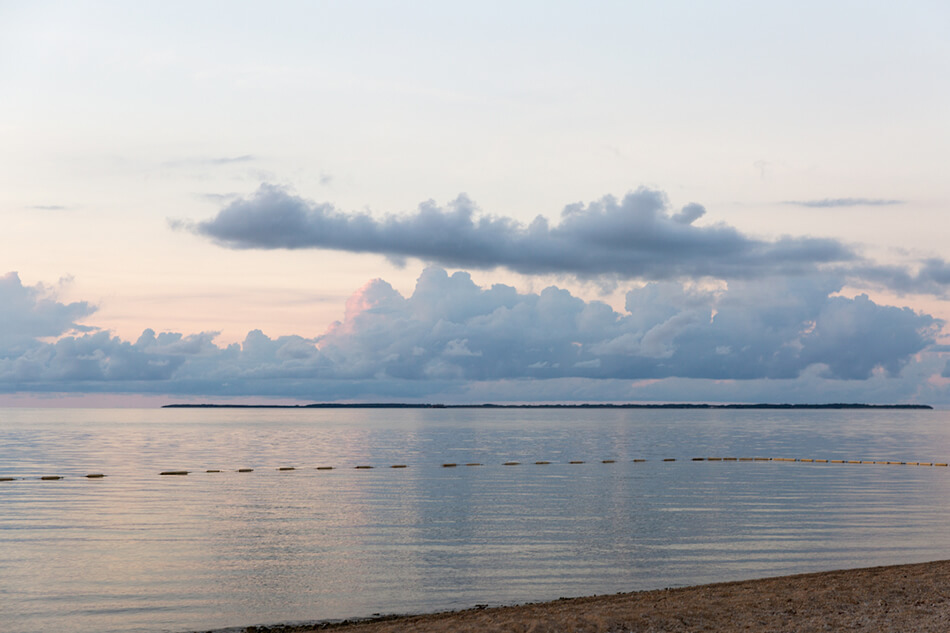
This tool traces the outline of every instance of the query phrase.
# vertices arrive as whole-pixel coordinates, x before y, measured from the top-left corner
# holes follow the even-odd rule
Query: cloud
[[[945,296],[950,285],[950,264],[936,257],[904,265],[885,265],[863,258],[852,247],[837,240],[787,236],[774,240],[755,239],[725,224],[696,225],[707,213],[703,206],[693,202],[673,212],[662,192],[642,188],[619,199],[609,196],[586,205],[579,203],[565,207],[556,226],[540,215],[527,225],[511,219],[484,214],[463,194],[443,208],[431,201],[421,204],[414,214],[376,218],[367,213],[345,213],[328,203],[314,203],[277,186],[264,183],[254,194],[219,200],[224,206],[214,218],[200,222],[169,219],[169,227],[202,235],[229,249],[300,249],[313,248],[380,254],[401,267],[409,257],[454,268],[487,269],[502,267],[523,274],[564,274],[614,287],[619,280],[636,279],[657,281],[700,277],[734,280],[826,273],[845,277],[851,286]],[[898,204],[902,201],[849,198],[795,203],[810,206],[841,206],[861,204]]]
[[[816,208],[852,207],[855,206],[887,206],[905,204],[904,200],[888,199],[850,198],[837,198],[835,199],[828,199],[797,201],[785,201],[783,204]]]
[[[578,203],[565,208],[556,226],[540,215],[527,226],[509,218],[480,214],[472,201],[463,194],[443,208],[431,201],[421,204],[415,214],[377,219],[365,213],[345,213],[326,203],[311,202],[275,185],[263,184],[253,195],[230,202],[211,220],[194,223],[172,221],[171,226],[190,230],[228,248],[296,249],[315,248],[380,254],[398,262],[410,257],[458,268],[492,269],[500,266],[523,274],[550,273],[572,274],[582,278],[605,276],[659,280],[685,277],[748,278],[771,274],[802,274],[814,272],[824,264],[850,262],[858,258],[850,248],[832,239],[785,237],[772,241],[753,239],[724,224],[697,226],[693,223],[705,213],[703,206],[693,203],[673,214],[663,193],[642,188],[619,199],[609,196],[586,205]]]
[[[94,328],[78,323],[95,312],[96,308],[86,302],[77,302],[66,304],[59,302],[53,289],[45,285],[24,286],[16,272],[10,272],[0,277],[0,359],[18,355],[41,344],[38,339],[49,337],[57,337],[70,332],[90,331]]]
[[[252,162],[257,160],[256,156],[248,154],[230,157],[208,157],[194,158],[166,161],[161,165],[166,168],[173,168],[203,166],[218,166]]]
[[[598,301],[585,301],[553,285],[538,293],[521,293],[508,285],[478,286],[467,273],[428,267],[419,278],[412,294],[405,297],[382,279],[371,280],[347,300],[344,318],[318,337],[287,336],[272,338],[255,329],[241,343],[220,347],[214,343],[215,331],[189,335],[146,331],[133,344],[103,332],[71,333],[75,320],[61,315],[52,327],[36,329],[35,336],[63,333],[55,342],[33,341],[0,357],[0,391],[93,391],[194,394],[210,397],[240,395],[299,397],[309,399],[448,398],[483,393],[493,384],[502,395],[510,384],[521,385],[523,395],[548,393],[551,384],[574,385],[580,393],[611,392],[624,380],[631,398],[636,396],[636,385],[693,380],[710,390],[709,383],[770,381],[774,384],[877,381],[888,376],[898,382],[917,355],[934,343],[942,322],[906,308],[878,305],[862,294],[853,298],[835,296],[841,281],[821,275],[781,281],[739,280],[716,292],[697,291],[674,282],[654,282],[628,291],[623,312]],[[21,324],[38,304],[29,302],[18,307]],[[86,315],[85,304],[56,305]],[[564,400],[572,389],[560,388],[558,400]],[[696,400],[685,391],[676,400]]]
[[[950,263],[940,258],[928,258],[921,261],[915,269],[897,265],[883,265],[870,263],[858,264],[843,272],[859,283],[869,284],[894,290],[901,294],[931,294],[945,297],[950,284]]]
[[[234,157],[224,157],[207,159],[208,164],[220,165],[238,163],[250,162],[258,159],[252,155],[241,155]]]
[[[226,204],[241,197],[241,195],[237,193],[211,193],[206,192],[200,193],[193,194],[196,198],[218,205]]]
[[[706,212],[705,208],[701,205],[695,203],[691,203],[683,207],[681,211],[672,215],[671,219],[675,222],[682,224],[691,224],[704,215]]]

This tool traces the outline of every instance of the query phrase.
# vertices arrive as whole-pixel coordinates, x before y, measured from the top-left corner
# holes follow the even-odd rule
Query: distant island
[[[620,404],[600,403],[556,404],[466,404],[404,403],[317,403],[302,405],[284,405],[212,404],[168,404],[161,408],[218,408],[241,409],[429,409],[471,409],[475,408],[498,409],[751,409],[755,410],[768,409],[786,410],[803,409],[807,410],[834,409],[889,409],[932,410],[933,406],[918,404],[875,404],[853,403],[795,404],[780,403],[728,404],[661,403],[657,404],[624,403]]]

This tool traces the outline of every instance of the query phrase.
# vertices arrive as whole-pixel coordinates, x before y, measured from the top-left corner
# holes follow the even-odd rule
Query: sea
[[[826,570],[950,559],[950,468],[936,465],[950,461],[950,410],[352,409],[0,409],[0,628],[9,633],[175,632],[237,630],[247,626],[315,622],[510,604]]]

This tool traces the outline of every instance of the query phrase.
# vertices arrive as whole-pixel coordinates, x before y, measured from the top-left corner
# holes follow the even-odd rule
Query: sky
[[[149,406],[171,402],[901,402],[950,405],[950,259],[946,154],[950,141],[950,6],[943,2],[640,2],[117,2],[0,1],[0,406]]]

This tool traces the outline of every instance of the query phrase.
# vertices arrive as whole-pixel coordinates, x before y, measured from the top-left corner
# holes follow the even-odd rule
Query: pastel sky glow
[[[950,405],[950,261],[946,151],[950,143],[950,6],[943,2],[886,3],[608,2],[434,3],[348,2],[13,2],[0,6],[0,405],[124,405],[193,402],[427,401],[452,403],[557,401],[910,402]]]

